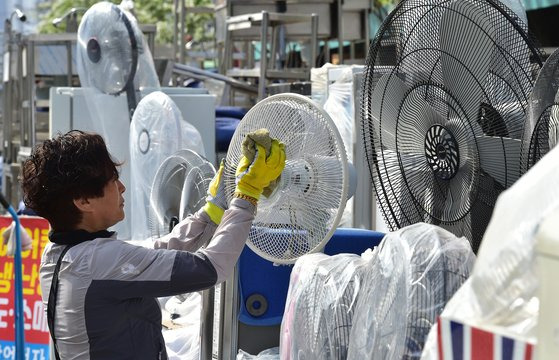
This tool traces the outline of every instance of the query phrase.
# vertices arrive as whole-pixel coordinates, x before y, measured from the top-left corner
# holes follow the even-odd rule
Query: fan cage
[[[541,66],[541,52],[523,24],[510,10],[497,1],[463,0],[406,0],[399,3],[382,25],[370,47],[364,72],[363,98],[361,110],[363,143],[381,213],[389,229],[394,230],[420,221],[440,225],[459,236],[466,236],[477,250],[498,195],[520,176],[520,143],[524,129],[528,97],[533,85],[532,77]],[[456,39],[457,45],[451,44],[442,49],[441,42],[449,40],[440,36],[442,19],[449,14],[458,20],[451,26],[481,29],[488,47],[472,49],[471,53],[481,56],[487,63],[487,71],[480,77],[468,67],[473,61],[464,53],[457,55],[449,50],[468,45],[468,33]],[[427,132],[435,124],[448,130],[457,145],[453,171],[441,177],[430,164],[437,161],[425,148]],[[386,83],[402,83],[403,94],[399,95],[393,90],[398,87],[389,84],[381,95],[375,92],[375,86]],[[446,154],[452,154],[451,145],[442,141],[433,144],[433,149],[446,147]],[[455,77],[466,81],[463,85],[452,84]],[[394,140],[386,136],[387,132],[394,132]],[[394,126],[390,121],[391,117],[397,119]],[[423,118],[413,115],[421,112]]]
[[[539,73],[530,96],[527,124],[524,132],[522,152],[521,156],[523,173],[527,172],[537,162],[554,147],[557,143],[559,115],[559,99],[557,96],[559,88],[559,84],[557,80],[559,76],[559,51],[557,50],[547,58],[543,67]]]
[[[214,166],[208,161],[192,150],[184,149],[168,157],[160,166],[155,176],[150,196],[150,206],[152,210],[149,217],[150,226],[152,237],[157,238],[164,236],[170,233],[175,225],[189,215],[194,213],[203,207],[209,185],[216,172]],[[189,195],[184,198],[183,194]]]
[[[238,126],[231,141],[227,155],[224,175],[228,198],[232,199],[236,184],[235,168],[242,156],[241,145],[247,134],[262,128],[268,129],[271,137],[276,138],[285,144],[286,158],[286,165],[281,175],[276,188],[268,198],[262,196],[259,201],[258,211],[249,234],[248,245],[256,254],[274,263],[294,263],[300,256],[321,250],[333,234],[341,218],[347,198],[348,190],[348,166],[344,145],[335,125],[328,115],[316,104],[306,97],[295,94],[278,94],[263,100],[250,109]]]

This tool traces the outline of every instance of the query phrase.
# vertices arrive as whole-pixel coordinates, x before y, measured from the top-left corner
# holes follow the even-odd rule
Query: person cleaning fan
[[[50,222],[49,244],[43,253],[40,270],[40,282],[56,359],[167,359],[161,328],[161,313],[156,297],[168,296],[210,288],[229,277],[247,239],[262,190],[280,175],[285,165],[285,146],[276,139],[272,139],[269,156],[261,145],[255,144],[255,155],[253,161],[243,156],[236,169],[236,188],[234,198],[227,204],[223,179],[224,163],[210,185],[206,206],[177,225],[169,235],[155,241],[153,249],[136,246],[116,239],[116,234],[107,230],[124,218],[123,201],[124,186],[119,179],[118,164],[113,161],[101,136],[74,130],[38,145],[22,166],[22,185],[25,204]],[[193,251],[200,243],[208,243],[205,248]]]

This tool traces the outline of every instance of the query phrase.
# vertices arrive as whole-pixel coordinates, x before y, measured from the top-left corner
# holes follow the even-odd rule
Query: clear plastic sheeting
[[[201,296],[199,292],[183,294],[167,298],[160,298],[159,301],[162,308],[163,335],[165,342],[169,360],[198,360],[200,355],[200,332]]]
[[[280,347],[281,359],[316,359],[327,360],[331,359],[342,360],[347,358],[348,347],[350,342],[350,332],[356,304],[362,284],[363,272],[366,261],[357,255],[349,254],[341,254],[333,256],[329,256],[322,254],[309,254],[298,259],[291,274],[290,283],[280,334]]]
[[[84,15],[78,30],[78,47],[77,65],[80,81],[83,87],[92,87],[103,93],[116,95],[124,91],[131,77],[134,83],[134,89],[141,89],[146,87],[159,88],[159,83],[149,48],[133,15],[114,4],[107,2],[99,2],[91,7]],[[137,51],[134,51],[133,43],[136,44]]]
[[[328,85],[328,96],[322,108],[329,114],[336,126],[344,143],[347,154],[348,162],[353,163],[353,148],[356,141],[356,135],[354,113],[353,78],[353,67],[347,67],[340,69],[341,73],[337,80]],[[353,204],[354,198],[348,200],[341,219],[339,227],[351,227],[353,224]]]
[[[237,355],[236,360],[276,360],[280,358],[279,355],[279,350],[278,346],[273,348],[267,349],[262,351],[258,354],[256,355],[252,355],[240,349]]]
[[[145,239],[151,236],[148,222],[149,206],[150,208],[149,198],[154,178],[159,165],[168,157],[180,149],[182,144],[181,117],[180,112],[175,103],[164,93],[157,91],[149,94],[140,101],[132,119],[129,138],[131,177],[131,220],[131,231],[132,239]]]
[[[447,302],[467,278],[473,265],[475,258],[467,239],[463,237],[459,238],[447,231],[434,225],[419,223],[387,234],[364,269],[363,285],[358,296],[350,337],[348,359],[419,359],[429,331]]]
[[[478,253],[478,259],[470,278],[448,303],[441,316],[474,326],[486,329],[516,339],[532,343],[536,341],[537,320],[539,307],[537,293],[539,282],[536,272],[535,235],[542,220],[551,213],[559,209],[559,148],[556,147],[536,164],[509,189],[500,196]],[[425,351],[421,359],[437,359],[436,327],[429,334],[429,346]]]
[[[311,82],[311,98],[317,103],[322,106],[325,103],[326,99],[328,80],[328,70],[337,66],[330,63],[325,63],[322,67],[318,68],[312,68],[310,76]]]

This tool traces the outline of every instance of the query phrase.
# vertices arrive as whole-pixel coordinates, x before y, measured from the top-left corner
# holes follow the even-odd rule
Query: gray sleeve
[[[133,245],[114,239],[99,239],[94,242],[89,262],[89,270],[92,280],[92,287],[99,297],[111,297],[124,299],[139,297],[153,297],[168,296],[205,289],[215,285],[217,278],[216,270],[208,258],[202,254],[183,251],[149,249]]]
[[[233,270],[248,237],[255,215],[256,208],[251,204],[244,200],[235,198],[231,202],[229,209],[225,211],[221,223],[215,232],[213,238],[208,246],[198,252],[204,255],[210,260],[217,272],[217,283],[224,281],[232,274]]]
[[[208,243],[211,239],[217,227],[216,223],[213,223],[203,209],[200,210],[185,219],[175,226],[171,233],[155,241],[154,246],[155,249],[172,249],[184,251],[195,251]]]

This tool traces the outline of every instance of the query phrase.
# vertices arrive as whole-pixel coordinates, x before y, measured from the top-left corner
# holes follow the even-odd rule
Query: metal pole
[[[311,36],[311,62],[309,67],[311,68],[316,66],[317,62],[318,44],[318,22],[319,20],[318,15],[313,13],[312,15],[311,22],[312,29]]]
[[[215,298],[215,287],[206,290],[202,292],[202,300],[201,319],[200,336],[201,340],[200,349],[200,359],[212,359],[213,343],[214,308]]]
[[[337,16],[338,40],[338,54],[339,64],[343,64],[344,62],[343,45],[343,12],[342,8],[343,6],[343,0],[337,0]]]
[[[179,49],[179,62],[183,64],[185,63],[185,44],[186,24],[186,16],[185,12],[186,12],[185,0],[180,0],[180,26]]]
[[[266,81],[268,63],[267,58],[267,50],[268,40],[267,36],[268,32],[269,17],[269,13],[265,11],[262,12],[261,33],[261,46],[260,73],[260,77],[258,87],[258,100],[262,100],[265,96],[266,92],[266,87],[267,79]]]

